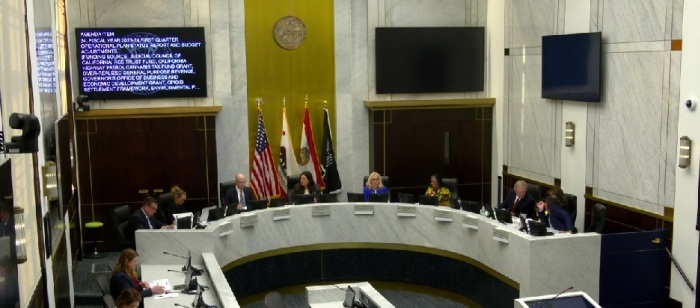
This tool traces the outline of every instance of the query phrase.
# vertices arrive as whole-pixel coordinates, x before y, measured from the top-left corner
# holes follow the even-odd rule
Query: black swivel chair
[[[236,186],[236,182],[235,180],[233,181],[222,182],[220,183],[219,192],[220,197],[219,202],[219,206],[225,206],[228,204],[224,204],[224,199],[227,191],[231,188]]]
[[[128,221],[131,215],[131,211],[129,205],[123,205],[118,207],[111,210],[111,214],[114,230],[118,238],[119,243],[118,243],[121,249],[128,248],[135,248],[135,243],[126,237],[128,226]]]
[[[168,192],[169,193],[163,193],[157,196],[158,209],[154,215],[158,221],[160,221],[165,224],[172,224],[173,222],[167,217],[169,216],[165,214],[169,204],[173,199],[172,193]]]
[[[602,234],[604,230],[607,213],[607,208],[603,205],[599,203],[595,203],[593,209],[591,223],[585,231],[586,232],[594,232]]]
[[[300,180],[300,175],[290,175],[289,177],[288,175],[287,186],[287,192],[288,196],[290,196],[294,195],[294,187]]]
[[[539,185],[528,183],[527,190],[527,194],[529,194],[535,201],[536,202],[540,200],[541,196],[541,190]]]
[[[443,185],[450,190],[451,195],[451,199],[458,199],[458,182],[457,178],[443,178]]]
[[[568,209],[570,214],[572,218],[572,223],[576,224],[575,223],[577,215],[577,196],[572,194],[565,194],[566,199],[567,197]]]

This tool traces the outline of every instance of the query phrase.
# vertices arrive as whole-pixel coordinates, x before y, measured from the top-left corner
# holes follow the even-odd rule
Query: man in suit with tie
[[[158,208],[158,202],[154,198],[149,196],[150,197],[145,198],[140,208],[133,213],[129,220],[127,236],[131,241],[135,241],[135,231],[141,229],[173,229],[174,225],[166,225],[157,220],[154,216]]]
[[[515,184],[513,189],[509,190],[506,198],[503,203],[499,204],[498,209],[504,209],[509,210],[513,216],[518,216],[522,213],[526,214],[528,218],[535,218],[535,201],[531,195],[527,194],[527,182],[520,180],[515,183]]]
[[[246,201],[255,200],[253,192],[251,188],[246,186],[247,181],[245,175],[240,173],[236,175],[236,185],[228,189],[225,196],[223,201],[225,206],[235,206],[237,212],[239,212],[247,210],[247,206]]]

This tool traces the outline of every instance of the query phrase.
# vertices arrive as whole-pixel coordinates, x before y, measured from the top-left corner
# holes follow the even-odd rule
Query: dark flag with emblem
[[[336,162],[332,139],[332,134],[328,109],[324,109],[324,131],[322,151],[321,161],[321,165],[324,172],[323,178],[326,185],[326,189],[323,193],[339,193],[342,189],[342,184],[339,175]]]

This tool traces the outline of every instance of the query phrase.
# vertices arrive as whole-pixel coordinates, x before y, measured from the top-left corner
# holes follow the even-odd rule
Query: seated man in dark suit
[[[236,212],[239,212],[247,210],[246,200],[256,200],[253,192],[250,187],[245,186],[247,182],[245,175],[240,173],[236,175],[236,186],[229,188],[223,200],[223,206],[227,206],[234,205],[236,209]]]
[[[127,236],[132,242],[135,241],[135,231],[141,229],[173,229],[173,225],[166,225],[155,219],[154,215],[158,208],[158,203],[154,198],[149,196],[150,197],[145,198],[140,208],[133,213],[129,219]]]
[[[515,184],[513,189],[509,190],[508,194],[506,198],[503,203],[499,204],[498,209],[504,209],[509,210],[513,216],[518,216],[522,213],[526,214],[528,218],[535,218],[535,201],[531,195],[527,194],[527,182],[520,180],[515,183]]]

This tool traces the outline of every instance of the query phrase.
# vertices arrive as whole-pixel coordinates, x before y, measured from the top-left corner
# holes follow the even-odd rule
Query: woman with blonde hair
[[[388,190],[386,186],[384,186],[382,182],[381,175],[377,172],[371,172],[368,177],[364,187],[364,199],[366,202],[369,201],[370,195],[375,194],[388,194]]]
[[[163,198],[164,195],[159,196],[159,208],[155,215],[157,219],[165,224],[170,225],[174,223],[174,214],[179,214],[189,212],[184,206],[184,204],[187,198],[187,193],[177,185],[171,186],[170,194],[170,198]]]
[[[158,286],[151,287],[149,283],[145,281],[141,281],[136,271],[138,265],[139,257],[135,250],[128,248],[123,250],[117,262],[114,267],[110,282],[110,293],[114,299],[119,297],[124,290],[129,289],[135,289],[138,293],[139,291],[142,298],[151,296],[154,294],[160,294],[165,293],[164,287]],[[143,308],[143,302],[138,306]]]

